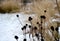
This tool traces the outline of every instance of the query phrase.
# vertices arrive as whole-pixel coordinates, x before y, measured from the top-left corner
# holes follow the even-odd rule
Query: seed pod
[[[39,22],[36,23],[39,24]]]
[[[25,38],[23,41],[27,41]]]
[[[35,25],[34,30],[37,30],[37,27]]]
[[[43,37],[42,39],[41,37],[41,41],[44,41]]]
[[[29,25],[29,29],[30,28],[33,26]]]
[[[26,26],[22,27],[25,29],[26,29]]]
[[[40,18],[45,19],[47,18],[43,15],[44,16],[40,16]]]
[[[18,37],[18,36],[14,36],[14,37],[17,41]]]
[[[15,15],[18,17],[19,17],[19,15]]]
[[[39,34],[35,34],[36,37],[39,37]]]
[[[44,10],[45,13],[48,11]]]
[[[58,33],[58,27],[54,29],[57,31]]]
[[[28,24],[25,25],[28,26]]]
[[[52,26],[51,25],[51,30],[54,31],[54,27]]]
[[[24,30],[24,28],[20,28],[23,30]]]
[[[31,21],[32,19],[30,16],[28,20]]]

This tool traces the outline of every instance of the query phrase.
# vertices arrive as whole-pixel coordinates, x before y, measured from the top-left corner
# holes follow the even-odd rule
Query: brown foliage
[[[15,12],[19,12],[20,10],[20,5],[18,3],[11,1],[3,1],[0,5],[0,13],[8,13]]]

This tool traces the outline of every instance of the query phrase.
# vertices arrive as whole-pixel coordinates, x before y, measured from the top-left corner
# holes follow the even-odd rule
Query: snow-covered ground
[[[28,22],[26,22],[27,21],[29,16],[35,16],[33,14],[32,15],[23,14],[24,13],[8,14],[6,13],[6,14],[0,14],[0,41],[16,41],[16,39],[14,37],[16,35],[19,37],[18,41],[23,41],[24,38],[25,38],[23,34],[23,31],[21,29],[27,23],[30,24]],[[30,39],[29,39],[29,34],[26,35],[27,40],[30,41]],[[16,17],[17,14],[19,15],[19,18]],[[31,39],[31,41],[33,40]],[[34,38],[36,39],[35,37]],[[59,28],[60,29],[60,28]],[[60,30],[59,30],[60,31]],[[31,37],[32,38],[32,37]]]
[[[28,17],[31,16],[31,15],[22,14],[22,13],[21,14],[20,13],[16,13],[16,14],[0,14],[0,41],[16,41],[14,37],[16,35],[19,37],[19,40],[18,41],[23,41],[24,37],[23,33],[21,29],[23,27],[23,25],[25,25],[27,23],[26,20],[28,20]],[[26,36],[28,41],[29,40],[29,35],[28,34]],[[19,15],[19,18],[16,17],[17,14]],[[34,15],[32,15],[33,17]],[[19,21],[19,20],[21,20]],[[20,22],[21,21],[21,22]]]

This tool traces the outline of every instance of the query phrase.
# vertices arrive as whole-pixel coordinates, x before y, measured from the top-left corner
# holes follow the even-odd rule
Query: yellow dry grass
[[[52,23],[50,22],[51,21],[51,17],[54,17],[54,14],[56,14],[58,12],[58,9],[55,9],[54,5],[55,6],[55,4],[52,1],[49,1],[49,0],[40,1],[40,2],[39,1],[34,1],[33,5],[31,7],[32,10],[37,15],[33,18],[32,22],[33,26],[37,26],[37,28],[39,28],[38,25],[35,23],[40,22],[40,17],[41,15],[45,15],[46,17],[45,23],[48,22],[48,25],[46,26],[43,25],[43,36],[44,36],[46,41],[56,41],[54,40],[54,37],[58,38],[58,33],[56,31],[53,31],[53,35],[54,35],[54,37],[49,35],[48,30],[50,31],[51,30],[50,28],[51,26],[54,26],[54,29],[56,28],[57,24],[55,22]],[[43,11],[46,10],[46,12]],[[38,30],[41,31],[41,30]],[[45,31],[47,31],[45,32]],[[46,27],[46,28],[45,28]],[[46,33],[47,32],[47,33]]]
[[[15,12],[19,12],[20,10],[20,5],[18,3],[11,0],[12,1],[3,1],[0,5],[0,12],[2,13],[6,12],[5,13],[9,12],[7,13]]]

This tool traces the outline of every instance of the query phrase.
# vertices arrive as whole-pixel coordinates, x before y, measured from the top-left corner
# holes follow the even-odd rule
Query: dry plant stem
[[[16,40],[18,41],[18,39]]]
[[[22,26],[23,26],[22,22],[19,20],[19,16],[18,19],[18,20]]]
[[[32,27],[31,28],[32,38],[34,37],[33,32],[33,26],[31,20],[30,22]],[[34,39],[33,38],[33,40],[34,40]]]
[[[58,5],[58,0],[56,0],[56,4],[58,9],[59,14],[60,14],[59,3]],[[57,23],[57,27],[59,27],[59,23]],[[59,36],[59,35],[58,34],[58,36]],[[59,38],[58,37],[58,39],[59,39]]]
[[[56,4],[58,9],[59,14],[60,14],[59,5],[57,0],[56,0]]]

